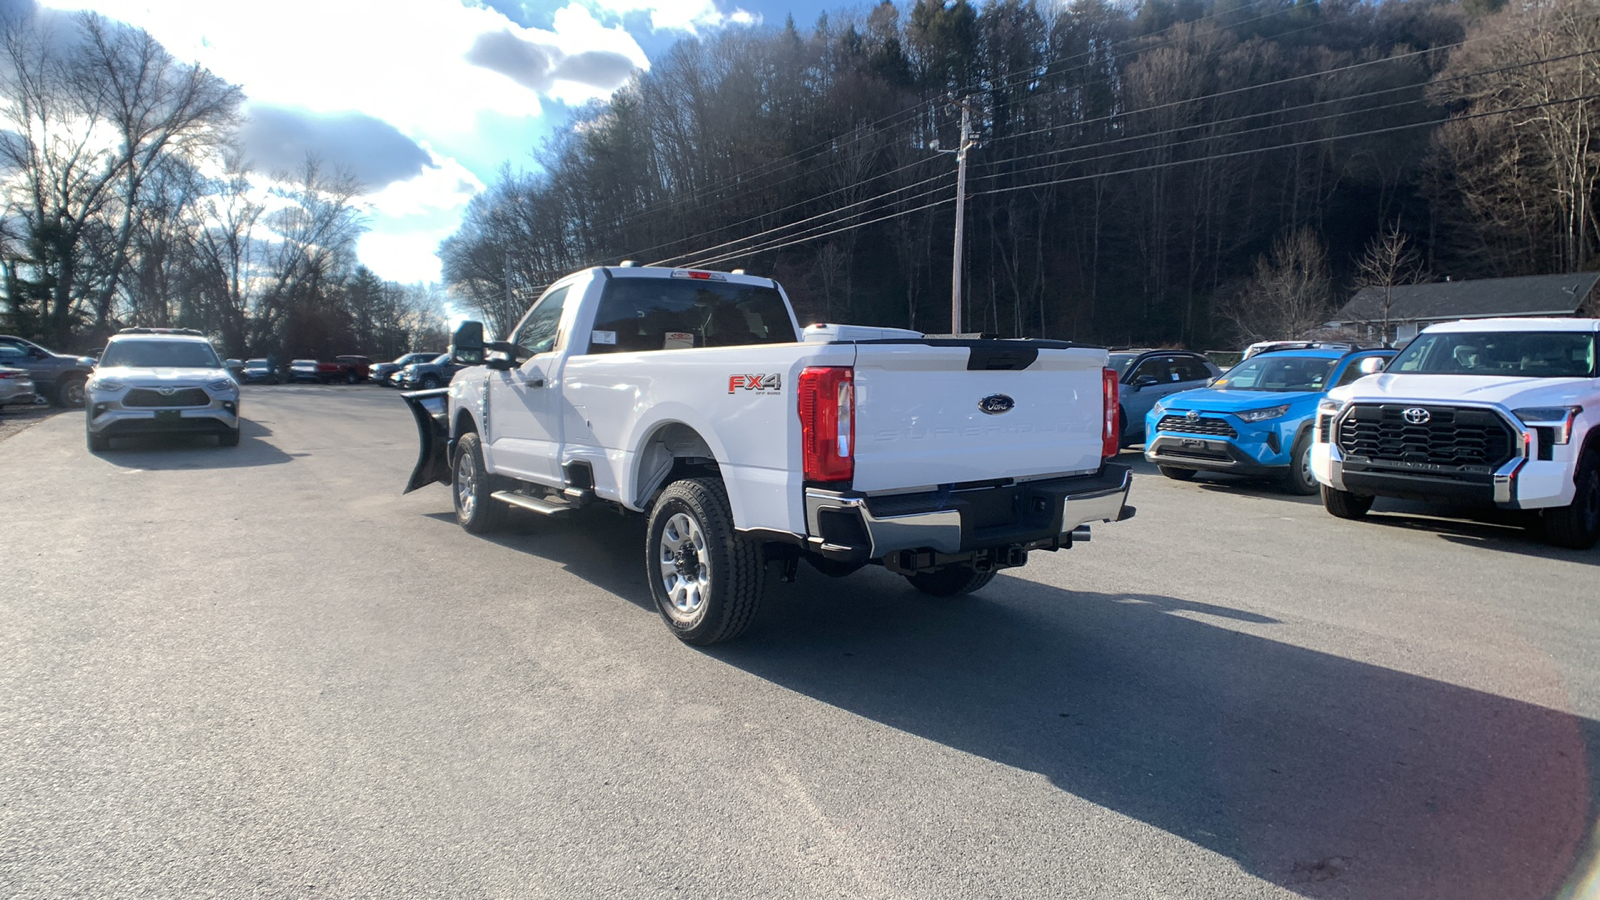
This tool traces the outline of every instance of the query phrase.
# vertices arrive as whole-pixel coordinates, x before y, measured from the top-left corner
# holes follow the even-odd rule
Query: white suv
[[[194,330],[129,328],[110,339],[86,388],[86,437],[89,450],[96,452],[109,450],[112,437],[137,434],[181,432],[215,434],[221,446],[235,446],[240,442],[239,385],[204,336]]]
[[[1330,392],[1319,408],[1311,465],[1328,512],[1345,519],[1365,516],[1376,495],[1454,501],[1508,509],[1538,510],[1540,526],[1551,543],[1584,550],[1600,539],[1600,347],[1600,319],[1529,319],[1464,320],[1427,327],[1382,371]]]

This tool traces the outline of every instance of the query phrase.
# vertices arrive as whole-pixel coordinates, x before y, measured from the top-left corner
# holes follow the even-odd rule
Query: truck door
[[[489,372],[485,423],[486,439],[491,449],[492,466],[498,472],[553,486],[562,482],[559,462],[561,411],[559,383],[562,345],[560,325],[570,286],[565,284],[546,293],[526,315],[509,340],[519,347],[519,358],[527,357],[516,369]]]

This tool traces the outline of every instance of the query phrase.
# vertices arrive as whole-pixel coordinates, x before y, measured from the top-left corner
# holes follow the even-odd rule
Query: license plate
[[[158,410],[155,414],[155,421],[159,423],[166,423],[181,421],[181,412],[178,410]]]
[[[1185,438],[1187,439],[1180,439],[1180,444],[1185,447],[1204,449],[1208,447],[1207,442],[1202,440]]]

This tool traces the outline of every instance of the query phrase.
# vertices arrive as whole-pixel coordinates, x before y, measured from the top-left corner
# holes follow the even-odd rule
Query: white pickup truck
[[[418,423],[422,451],[406,491],[436,482],[451,485],[457,519],[471,533],[496,528],[513,506],[550,516],[600,502],[648,516],[645,562],[654,599],[665,622],[682,641],[704,645],[734,638],[751,623],[762,596],[767,561],[780,561],[787,579],[802,558],[830,576],[845,575],[869,563],[881,564],[929,594],[948,596],[976,590],[1002,568],[1024,565],[1031,550],[1059,550],[1088,538],[1087,523],[1128,518],[1129,469],[1106,461],[1117,454],[1116,379],[1105,350],[1053,341],[932,338],[904,330],[815,325],[801,333],[782,287],[770,279],[730,273],[624,266],[586,269],[559,280],[541,295],[506,341],[484,342],[481,324],[467,322],[457,333],[451,353],[468,364],[447,387],[405,394]]]
[[[1311,462],[1327,511],[1342,518],[1361,518],[1378,495],[1538,511],[1537,521],[1551,543],[1583,550],[1600,540],[1600,371],[1596,371],[1600,319],[1528,319],[1465,320],[1428,327],[1379,373],[1331,391],[1320,405]]]

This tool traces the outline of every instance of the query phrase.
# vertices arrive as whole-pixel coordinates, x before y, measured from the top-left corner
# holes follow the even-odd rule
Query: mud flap
[[[450,480],[450,438],[448,398],[448,387],[403,393],[402,396],[411,410],[418,429],[419,451],[417,462],[403,493],[407,493],[432,483],[448,484]]]

